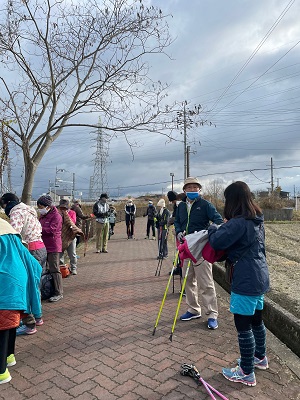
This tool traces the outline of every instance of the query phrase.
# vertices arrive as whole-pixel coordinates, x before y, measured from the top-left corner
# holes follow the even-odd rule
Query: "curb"
[[[264,315],[264,322],[267,328],[299,357],[300,357],[300,349],[299,345],[300,341],[300,320],[272,300],[265,296]],[[214,280],[226,291],[230,294],[230,285],[225,282],[225,268],[216,262],[213,267],[213,272]]]

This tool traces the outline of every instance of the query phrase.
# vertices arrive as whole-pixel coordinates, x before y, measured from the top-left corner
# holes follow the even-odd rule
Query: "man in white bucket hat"
[[[201,317],[201,307],[198,298],[200,293],[201,303],[205,312],[208,317],[207,325],[209,329],[218,329],[218,323],[217,319],[218,315],[217,299],[212,272],[212,265],[201,257],[195,264],[191,262],[185,288],[186,296],[186,300],[188,307],[188,311],[179,318],[183,321],[187,321]],[[223,219],[214,206],[200,196],[201,185],[198,179],[194,177],[189,177],[184,181],[183,190],[187,196],[179,203],[174,224],[177,238],[181,243],[185,235],[193,233],[197,231],[206,230],[211,222],[219,225],[223,223]],[[187,265],[186,259],[183,266],[183,275],[184,277]]]

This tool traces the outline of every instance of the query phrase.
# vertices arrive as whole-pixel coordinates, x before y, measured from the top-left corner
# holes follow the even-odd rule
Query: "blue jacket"
[[[28,313],[32,313],[37,316],[42,316],[41,299],[39,287],[42,269],[38,262],[23,245],[19,236],[15,234],[2,234],[0,238],[0,310],[19,310]]]
[[[213,225],[208,228],[209,242],[215,250],[227,250],[227,258],[233,263],[237,262],[234,267],[233,277],[231,289],[234,293],[242,295],[261,295],[269,290],[269,275],[265,251],[265,234],[263,220],[263,216],[259,216],[254,219],[246,219],[242,217],[233,218],[219,227]]]
[[[196,231],[204,230],[208,229],[210,222],[212,222],[218,225],[223,223],[223,219],[216,209],[211,203],[199,196],[194,202],[191,207],[190,213],[188,217],[188,210],[186,202],[186,198],[182,200],[179,204],[177,208],[175,220],[174,224],[176,232],[176,234],[186,231],[186,234],[194,233]]]

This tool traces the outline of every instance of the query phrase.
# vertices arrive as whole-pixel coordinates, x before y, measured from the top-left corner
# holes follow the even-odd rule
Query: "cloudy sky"
[[[235,180],[245,180],[252,190],[265,190],[270,187],[272,158],[274,186],[280,185],[282,189],[293,194],[300,191],[300,113],[300,26],[299,22],[300,2],[284,0],[155,0],[146,2],[159,6],[165,14],[171,14],[168,21],[173,43],[167,50],[169,57],[160,55],[149,59],[151,78],[169,83],[168,98],[169,103],[176,101],[180,110],[184,101],[187,101],[187,110],[193,110],[195,106],[201,105],[201,113],[194,117],[194,124],[187,131],[188,144],[191,148],[190,161],[190,175],[199,177],[204,187],[214,180],[220,181],[225,186]],[[182,129],[174,132],[175,141],[168,142],[165,137],[157,134],[130,133],[130,141],[135,144],[132,152],[125,140],[120,137],[110,141],[106,166],[107,188],[111,197],[152,193],[165,193],[172,188],[170,173],[174,173],[174,189],[181,191],[183,179],[184,151]],[[90,178],[93,174],[96,148],[96,132],[88,128],[74,139],[74,129],[65,131],[48,152],[41,164],[36,175],[33,192],[35,198],[48,190],[49,181],[54,182],[56,168],[67,170],[58,173],[57,177],[68,182],[61,185],[69,185],[75,172],[76,190],[88,197]],[[21,159],[13,161],[12,181],[17,193],[21,192],[23,171]],[[201,119],[212,122],[211,126],[195,126]]]

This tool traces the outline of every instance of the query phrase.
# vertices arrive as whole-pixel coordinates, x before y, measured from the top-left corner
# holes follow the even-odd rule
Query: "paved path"
[[[228,299],[222,290],[218,288],[220,314],[218,330],[212,331],[207,330],[205,318],[188,322],[178,321],[172,343],[168,340],[179,296],[179,280],[175,281],[175,294],[170,290],[156,334],[151,335],[171,267],[171,258],[164,261],[161,277],[155,277],[157,248],[157,242],[144,239],[145,219],[139,217],[136,224],[136,240],[126,240],[124,222],[116,225],[116,233],[109,242],[108,254],[94,254],[94,242],[90,243],[86,256],[79,259],[79,273],[64,280],[64,300],[54,304],[43,302],[45,324],[39,328],[36,335],[17,338],[16,349],[17,364],[9,369],[13,378],[11,382],[0,387],[0,399],[11,400],[29,399],[34,400],[106,400],[205,399],[209,398],[203,386],[197,387],[193,379],[179,375],[181,363],[194,363],[202,373],[204,379],[230,399],[248,399],[265,400],[300,399],[300,380],[286,364],[286,360],[278,356],[275,348],[269,349],[270,369],[266,371],[257,371],[257,386],[253,388],[227,381],[220,374],[221,368],[232,364],[238,355],[237,340],[232,317],[228,310]],[[187,309],[183,301],[180,313]]]

